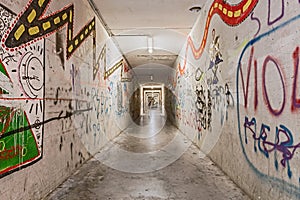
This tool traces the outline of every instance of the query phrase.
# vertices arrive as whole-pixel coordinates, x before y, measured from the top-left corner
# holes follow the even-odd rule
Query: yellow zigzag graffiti
[[[71,56],[87,37],[93,32],[93,36],[95,39],[95,17],[83,27],[75,37],[73,37],[74,11],[74,5],[72,4],[67,6],[61,10],[47,16],[43,16],[50,1],[51,0],[31,0],[28,4],[24,12],[25,13],[20,13],[14,24],[12,26],[13,28],[7,32],[2,41],[3,47],[7,50],[13,51],[18,49],[23,48],[35,42],[40,39],[42,39],[57,31],[67,24],[67,43],[66,52],[67,58],[68,60]]]

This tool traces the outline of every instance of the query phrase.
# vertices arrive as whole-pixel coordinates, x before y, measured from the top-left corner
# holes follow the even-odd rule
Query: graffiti
[[[86,112],[80,112],[82,113],[78,113],[77,118],[81,119],[80,120],[80,122],[78,124],[80,129],[81,129],[85,130],[85,134],[88,134],[90,131],[90,124],[92,123],[91,121],[91,117],[90,115],[85,113]],[[81,139],[83,135],[83,131],[80,131],[79,136]],[[88,110],[86,111],[92,110],[92,108],[91,108]]]
[[[122,58],[121,60],[112,67],[111,68],[107,70],[105,68],[105,74],[104,79],[106,79],[116,71],[119,67],[123,66],[123,62],[124,62]]]
[[[1,76],[2,88],[1,87],[2,91],[6,86],[7,88],[6,92],[8,91],[13,92],[12,88],[13,88],[8,72],[4,66],[13,65],[17,66],[17,63],[23,54],[19,51],[13,52],[9,52],[4,49],[0,45],[0,58],[1,72],[6,76]],[[15,17],[16,15],[11,11],[1,4],[0,5],[0,15],[1,25],[0,34],[0,38],[2,38],[5,32],[8,28]],[[11,70],[11,72],[16,73],[17,71],[17,67],[16,67]]]
[[[72,81],[72,88],[73,94],[77,95],[75,96],[80,96],[81,88],[81,84],[80,71],[78,67],[75,67],[72,63],[72,66],[70,72],[71,77]]]
[[[57,86],[55,96],[55,100],[53,102],[54,105],[57,105],[58,101],[61,101],[61,99],[59,99],[59,91],[61,90],[59,86],[58,88]],[[51,90],[54,88],[49,89]]]
[[[5,53],[1,47],[1,51],[2,51],[0,54],[2,61],[3,62],[7,65],[9,65],[10,62],[12,62],[16,63],[17,61],[15,57],[15,56],[10,53],[6,53],[6,56]]]
[[[61,10],[48,16],[43,16],[51,0],[33,0],[28,3],[26,9],[21,13],[15,21],[12,28],[9,30],[9,34],[4,34],[3,45],[7,50],[14,50],[16,51],[38,41],[39,40],[49,36],[49,35],[54,33],[66,25],[67,25],[67,41],[66,52],[67,58],[68,60],[71,56],[90,34],[95,32],[95,17],[83,27],[75,37],[73,37],[74,29],[73,31],[74,25],[74,5],[72,4],[67,6]]]
[[[61,129],[60,129],[62,132],[69,131],[73,128],[74,123],[72,122],[74,121],[69,119],[71,118],[67,118],[65,119],[61,119],[60,121],[61,125]]]
[[[216,85],[212,90],[212,103],[213,109],[215,109],[219,111],[219,109],[218,109],[220,104],[222,104],[220,103],[224,101],[222,101],[224,96],[223,95],[225,94],[225,90],[224,90],[223,86],[220,86]]]
[[[100,98],[101,104],[101,115],[103,115],[103,116],[108,114],[109,113],[110,113],[112,105],[111,104],[111,97],[107,96],[104,95],[104,92],[101,92]]]
[[[299,47],[296,47],[296,48],[293,54],[294,68],[294,77],[292,93],[292,98],[291,109],[293,112],[300,108],[300,99],[298,98],[297,97],[297,92],[298,86],[297,88],[298,78],[299,61]]]
[[[30,0],[26,7],[17,15],[12,12],[0,3],[0,36],[1,40],[0,51],[0,178],[37,162],[42,158],[44,149],[43,144],[44,129],[45,125],[55,121],[55,126],[52,131],[58,131],[62,133],[68,132],[76,139],[75,132],[89,146],[94,135],[94,145],[104,142],[99,133],[106,132],[112,137],[114,133],[102,131],[107,127],[112,127],[113,121],[110,115],[112,106],[118,108],[117,114],[122,114],[128,111],[123,99],[128,98],[131,89],[129,84],[113,85],[120,80],[118,76],[109,76],[123,65],[121,77],[126,78],[129,73],[129,67],[125,65],[123,59],[114,66],[106,71],[106,44],[96,59],[95,17],[86,24],[75,35],[74,5],[70,4],[54,13],[48,9],[51,0]],[[76,57],[73,63],[65,65],[64,56],[66,51],[66,59],[70,59],[75,51],[80,47],[80,51],[86,52],[89,47],[82,42],[93,39],[93,54],[87,54],[89,60],[80,67],[77,62],[83,62],[84,57]],[[68,147],[64,135],[58,135],[58,150],[62,152]],[[48,43],[52,43],[56,45],[46,49],[45,44],[47,36],[57,33]],[[71,159],[76,159],[77,147],[71,143]],[[106,81],[108,77],[112,80],[110,85],[106,86]],[[66,29],[67,35],[63,36],[60,31]],[[117,100],[117,104],[112,105],[113,96]],[[45,78],[51,85],[46,89]],[[60,42],[63,38],[67,39],[65,45]],[[49,68],[44,64],[47,57],[49,64]],[[88,61],[94,59],[91,69]],[[53,67],[58,63],[63,68]],[[86,74],[83,70],[88,70],[91,74]],[[44,52],[48,52],[52,55],[46,56]],[[51,74],[45,75],[46,70]],[[45,101],[48,102],[46,111]],[[103,80],[105,84],[100,85]],[[55,56],[55,62],[52,61]]]
[[[212,32],[212,41],[210,45],[209,50],[210,62],[209,69],[213,69],[213,67],[215,71],[217,70],[218,66],[219,63],[223,62],[222,57],[222,55],[220,51],[219,44],[219,40],[220,36],[215,36],[215,29],[213,29]]]
[[[121,82],[129,82],[133,79],[132,78],[133,74],[132,76],[133,70],[132,72],[131,68],[125,60],[123,60],[123,66],[121,72]]]
[[[99,70],[100,69],[106,69],[106,45],[103,46],[105,47],[103,47],[99,56],[97,60],[96,65],[94,65],[93,72],[93,79],[94,81]]]
[[[257,148],[256,143],[257,141],[259,150],[263,153],[266,158],[269,158],[269,153],[274,153],[274,165],[278,171],[279,165],[277,158],[277,153],[281,153],[282,158],[279,163],[284,167],[288,167],[287,169],[288,177],[291,178],[292,176],[292,172],[290,166],[289,161],[292,160],[296,152],[300,147],[300,143],[294,144],[293,134],[287,127],[283,125],[279,125],[279,127],[276,127],[275,136],[275,143],[274,138],[270,139],[268,138],[273,135],[270,132],[270,126],[263,124],[261,126],[260,132],[258,135],[256,128],[257,128],[256,119],[252,118],[249,122],[249,117],[245,117],[245,121],[244,125],[245,129],[245,139],[246,137],[246,130],[250,130],[252,134],[252,137],[255,141],[254,145],[254,149],[257,153]]]
[[[103,91],[100,93],[98,89],[94,88],[92,88],[91,94],[92,102],[93,100],[92,107],[93,107],[96,114],[97,119],[99,120],[101,115],[102,116],[103,116],[109,113],[111,109],[110,98],[106,96],[105,96]]]
[[[1,81],[0,94],[8,94],[13,91],[13,85],[6,69],[0,59],[0,73],[1,71],[0,75],[1,79],[0,80]]]
[[[258,25],[258,29],[256,33],[254,34],[254,38],[258,35],[261,29],[261,23],[259,19],[260,18],[254,17],[254,13],[252,13],[251,16],[251,20],[256,21]]]
[[[197,81],[201,81],[204,76],[204,72],[199,68],[201,67],[198,67],[195,73],[195,80]]]
[[[3,148],[2,146],[0,153],[0,160],[8,160],[16,158],[14,157],[19,157],[21,154],[23,157],[23,147],[19,145],[13,146],[8,149],[5,148],[5,143],[2,143]]]
[[[282,68],[277,60],[271,56],[267,56],[263,64],[262,72],[263,80],[263,91],[265,102],[267,105],[270,112],[275,116],[277,116],[281,114],[282,113],[285,106],[285,100],[286,92],[284,80],[282,73]],[[282,85],[282,94],[283,92],[282,99],[282,104],[280,108],[279,109],[275,109],[272,105],[270,101],[269,96],[267,91],[266,82],[266,70],[269,63],[273,63],[277,70],[280,77],[280,81]]]
[[[206,99],[204,93],[203,86],[201,85],[200,91],[197,86],[196,91],[197,98],[196,102],[197,116],[197,122],[199,122],[202,128],[206,129]]]
[[[212,102],[210,92],[208,89],[207,94],[207,98],[205,95],[205,89],[204,91],[202,84],[199,90],[197,86],[196,88],[196,92],[197,98],[195,103],[196,109],[196,121],[198,124],[198,130],[201,131],[203,127],[204,130],[209,129],[211,128],[212,110],[211,111]],[[208,99],[207,101],[205,100]]]
[[[17,170],[21,169],[40,160],[42,156],[43,146],[43,137],[44,127],[42,122],[44,121],[44,88],[45,90],[44,73],[45,69],[44,64],[45,46],[44,41],[39,41],[34,44],[26,46],[24,49],[19,49],[13,52],[8,51],[1,46],[0,49],[0,109],[0,142],[1,146],[0,153],[0,178]],[[1,21],[0,36],[3,37],[15,18],[16,15],[0,3],[0,17]]]
[[[234,99],[229,87],[227,83],[226,82],[225,87],[226,102],[227,107],[234,107]]]
[[[211,77],[207,78],[207,85],[209,86],[217,84],[219,81],[217,74],[217,70],[212,70],[213,74],[213,77]]]
[[[267,107],[269,111],[272,115],[277,116],[281,114],[284,110],[286,102],[286,95],[287,97],[286,91],[287,79],[284,77],[283,66],[280,65],[280,61],[276,58],[272,56],[268,55],[264,60],[261,68],[262,70],[262,92],[263,98]],[[254,59],[254,47],[251,47],[251,50],[248,63],[247,72],[247,79],[245,84],[242,66],[240,63],[240,72],[242,87],[244,98],[244,106],[245,108],[249,107],[248,102],[249,95],[250,79],[252,64],[253,62],[254,68],[254,109],[256,110],[258,106],[258,77],[258,63],[256,59]],[[280,99],[276,109],[274,105],[272,105],[269,93],[268,94],[267,79],[267,70],[272,67],[273,71],[273,72],[277,71],[279,80],[277,81],[278,85],[278,91],[283,90],[277,94],[282,94],[279,96],[277,96],[277,99]],[[295,69],[298,69],[298,64],[299,50],[298,46],[293,53]],[[297,76],[293,77],[294,81],[292,91],[297,91],[296,88]],[[293,99],[295,99],[295,92],[291,95]],[[295,75],[298,75],[298,70],[295,71]],[[292,104],[292,108],[297,108],[293,106],[295,104]],[[279,98],[281,95],[281,99]],[[291,101],[295,102],[294,100]],[[277,76],[273,77],[274,78]]]
[[[20,110],[14,108],[10,108],[2,106],[0,106],[1,114],[1,125],[0,129],[1,133],[0,138],[2,149],[1,147],[0,172],[0,177],[5,175],[32,162],[39,159],[41,155],[41,152],[39,148],[35,137],[32,129],[23,130],[23,127],[29,126],[29,123],[26,114]],[[38,125],[40,126],[35,126],[36,129],[40,129],[42,124]],[[36,137],[41,137],[41,135],[36,133]],[[16,129],[21,129],[20,131],[16,131]]]
[[[284,0],[276,0],[278,1],[271,0],[273,1],[269,0],[268,1],[268,24],[269,26],[275,23],[281,19],[284,15]],[[271,10],[275,10],[277,11],[279,7],[280,9],[281,7],[281,11],[280,12],[273,12],[273,13],[280,14],[276,17],[272,17],[271,14]],[[274,19],[271,19],[272,18]]]
[[[212,4],[209,10],[209,13],[206,20],[206,24],[204,30],[204,32],[201,44],[198,49],[196,48],[192,39],[190,35],[188,38],[187,44],[186,46],[183,67],[179,62],[178,67],[181,76],[185,71],[185,70],[187,62],[188,51],[189,47],[191,48],[193,55],[194,58],[198,60],[202,55],[203,52],[206,45],[210,23],[211,19],[214,14],[218,14],[224,22],[228,25],[232,26],[236,26],[243,22],[248,16],[252,11],[258,2],[258,0],[242,0],[239,4],[235,5],[231,5],[222,0],[215,0]]]
[[[207,104],[207,127],[210,131],[211,128],[212,116],[212,102],[210,92],[210,90],[208,90],[207,93],[207,99],[208,97]]]
[[[266,49],[258,53],[254,50],[261,48],[273,39],[277,34],[280,36],[287,30],[295,26],[300,18],[300,14],[259,35],[255,38],[248,42],[242,51],[238,61],[238,66],[236,75],[237,79],[236,85],[237,91],[237,104],[238,130],[242,151],[248,164],[253,171],[263,179],[298,196],[299,195],[299,187],[298,183],[300,175],[295,169],[299,160],[297,155],[300,144],[299,138],[295,137],[298,129],[298,119],[296,115],[299,110],[297,94],[298,84],[299,46],[291,48],[291,45],[282,47],[281,52],[284,51],[284,63],[281,56],[277,56],[275,51],[271,53]],[[270,161],[274,161],[274,170],[270,167],[266,168]],[[299,34],[294,34],[293,39],[289,38],[289,41],[298,40]],[[285,177],[281,172],[283,169],[287,172]],[[248,135],[249,131],[251,134],[250,138]],[[254,151],[250,148],[253,145]],[[294,68],[289,67],[294,65]],[[288,100],[290,96],[290,103]]]
[[[99,128],[101,127],[100,123],[96,123],[92,125],[93,128],[92,129],[94,133],[94,145],[96,145],[96,142],[97,138],[96,140],[97,136],[97,133],[99,133],[101,129]]]
[[[92,108],[85,108],[87,109],[77,110],[76,110],[72,112],[66,111],[64,116],[63,113],[65,112],[61,111],[58,116],[51,118],[48,119],[44,121],[37,121],[33,124],[32,125],[26,124],[24,126],[20,126],[20,128],[18,128],[10,130],[7,129],[7,130],[4,135],[0,135],[0,139],[4,138],[8,136],[14,135],[14,134],[23,132],[24,131],[28,131],[31,129],[35,129],[33,128],[40,129],[42,125],[46,124],[53,121],[57,121],[62,119],[66,119],[71,117],[74,115],[78,115],[82,113],[87,112],[92,110]],[[23,116],[21,116],[25,118],[27,117]]]
[[[14,13],[9,9],[2,4],[0,4],[1,5],[0,8],[0,17],[1,15],[0,22],[0,38],[2,38],[4,34],[4,30],[5,32],[7,28],[7,24],[10,24],[13,20],[15,18],[16,14]]]
[[[213,29],[212,32],[212,41],[210,45],[209,50],[210,63],[207,71],[212,70],[213,76],[213,77],[207,79],[207,84],[210,85],[217,84],[219,80],[217,76],[217,74],[219,66],[220,63],[223,62],[222,55],[220,51],[219,44],[219,40],[220,36],[215,36],[215,29]]]
[[[226,82],[225,87],[224,87],[220,85],[216,85],[213,87],[211,96],[212,102],[212,108],[217,111],[220,115],[221,125],[225,124],[224,123],[224,118],[227,122],[228,118],[228,109],[234,107],[234,99],[232,94],[227,83]]]
[[[21,84],[24,91],[27,96],[31,98],[37,98],[42,90],[44,85],[43,80],[43,73],[44,69],[43,62],[43,47],[37,46],[31,46],[25,48],[26,53],[21,58],[18,71],[19,71],[19,75]]]
[[[182,110],[182,119],[185,125],[190,127],[195,130],[198,130],[198,126],[196,122],[196,113],[192,110],[188,111],[184,110]]]
[[[274,57],[267,55],[263,62],[262,71],[262,86],[263,94],[265,102],[268,106],[268,110],[275,116],[280,115],[283,111],[286,101],[286,91],[287,79],[285,79],[283,69],[284,67],[280,65],[280,61]],[[258,104],[258,88],[257,84],[258,80],[258,63],[254,56],[254,48],[253,44],[257,43],[259,41],[263,38],[274,32],[282,27],[286,26],[300,17],[299,15],[290,20],[275,28],[270,31],[265,33],[249,42],[244,49],[242,53],[239,61],[238,70],[238,74],[237,78],[241,78],[242,89],[244,98],[244,107],[247,108],[249,107],[248,103],[250,82],[250,78],[252,66],[253,64],[254,72],[254,96],[253,100],[254,104],[254,108],[256,111]],[[279,81],[278,81],[281,87],[282,91],[282,95],[281,104],[278,109],[273,108],[270,103],[270,99],[266,88],[267,84],[266,83],[266,70],[270,64],[277,70],[272,70],[278,72]],[[291,97],[292,101],[292,107],[291,105],[292,110],[297,108],[298,99],[296,99],[296,95],[298,75],[299,55],[299,47],[296,47],[292,54],[293,61],[294,67],[294,75],[292,78],[293,82],[292,87],[292,93]],[[246,86],[244,81],[243,66],[241,60],[246,50],[251,47],[247,70],[247,75]]]
[[[4,37],[3,36],[6,30],[7,30],[11,23],[14,19],[16,15],[16,14],[1,4],[0,5],[0,39]],[[17,58],[21,56],[19,51],[15,52],[9,52],[2,48],[2,46],[0,46],[0,60],[4,63],[2,64],[8,65],[17,63],[19,59]]]
[[[245,83],[242,68],[240,69],[242,85],[243,92],[244,98],[244,103],[245,109],[248,105],[248,98],[250,75],[252,64],[253,57],[254,51],[254,47],[252,47],[251,50],[250,57],[249,55],[248,67],[246,89],[245,87]],[[258,103],[257,88],[257,61],[255,61],[254,64],[254,73],[255,81],[254,79],[255,84],[254,95],[255,93],[254,102],[254,107],[256,111]]]

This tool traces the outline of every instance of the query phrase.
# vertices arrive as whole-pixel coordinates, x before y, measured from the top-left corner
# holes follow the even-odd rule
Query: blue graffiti
[[[280,162],[283,167],[287,167],[287,173],[289,178],[293,177],[289,162],[295,154],[297,149],[300,148],[300,143],[294,145],[294,141],[292,133],[287,127],[283,125],[279,125],[279,127],[276,127],[275,138],[275,142],[269,141],[268,138],[270,135],[270,126],[263,124],[261,126],[260,132],[258,135],[256,129],[257,127],[256,120],[257,119],[253,118],[249,121],[248,117],[245,117],[244,127],[245,131],[245,138],[247,138],[247,130],[250,130],[252,133],[252,137],[254,140],[254,149],[257,153],[257,148],[256,146],[258,142],[258,148],[261,153],[267,158],[269,158],[269,154],[273,152],[275,160],[274,164],[277,171],[279,167],[278,161],[278,157],[277,153],[279,152],[282,156],[282,158]]]
[[[247,162],[252,170],[263,179],[265,180],[274,186],[276,186],[279,188],[284,188],[294,195],[300,198],[300,190],[299,186],[290,183],[282,179],[275,177],[270,176],[262,172],[254,166],[247,154],[245,148],[241,129],[242,125],[241,124],[241,120],[239,92],[239,76],[241,68],[242,59],[249,48],[264,38],[300,19],[300,15],[298,15],[283,23],[260,35],[248,42],[242,51],[239,58],[236,75],[237,101],[237,110],[238,126],[238,130],[242,151]],[[297,145],[289,149],[291,141],[288,142],[280,145],[275,147],[278,147],[275,152],[282,152],[283,157],[280,163],[286,165],[289,169],[289,162],[291,155],[294,155],[294,151],[299,147],[296,148]],[[262,131],[268,130],[268,126],[264,126]],[[275,161],[275,167],[279,168],[278,167],[279,163]],[[266,154],[262,145],[260,150]],[[291,172],[288,172],[288,176],[291,177],[292,176]],[[275,153],[275,160],[277,160],[277,153]],[[250,120],[249,125],[255,122]],[[264,138],[263,133],[260,139],[261,140]],[[278,127],[284,130],[285,127]],[[290,137],[289,133],[286,134]],[[300,183],[300,177],[299,180]]]

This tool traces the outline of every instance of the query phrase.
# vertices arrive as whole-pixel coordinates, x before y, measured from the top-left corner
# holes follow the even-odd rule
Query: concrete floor
[[[165,121],[164,117],[154,114],[142,118],[139,124],[144,127],[135,125],[129,128],[122,134],[110,143],[98,154],[93,158],[84,164],[78,171],[46,198],[48,200],[109,200],[159,200],[164,199],[185,200],[189,199],[194,200],[245,200],[249,199],[210,159],[206,157],[192,144],[174,127]]]

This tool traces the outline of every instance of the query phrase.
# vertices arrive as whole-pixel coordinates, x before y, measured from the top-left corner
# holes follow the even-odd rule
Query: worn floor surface
[[[122,134],[105,148],[97,155],[82,166],[78,171],[46,198],[48,200],[156,200],[172,199],[177,200],[250,200],[212,161],[203,155],[194,145],[187,142],[179,131],[174,127],[168,123],[161,129],[157,129],[159,134],[153,134],[153,132],[147,132],[147,127],[140,132],[141,135],[132,135],[139,134],[139,127],[131,127],[127,133]],[[145,118],[143,122],[148,125],[163,119],[159,117],[152,116],[149,118]],[[158,127],[148,126],[149,130],[153,130]],[[156,154],[147,153],[145,152],[156,152]],[[184,151],[182,155],[180,151]]]

